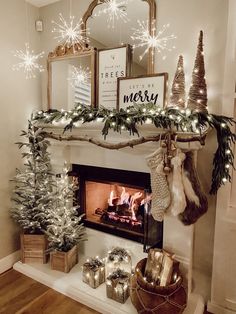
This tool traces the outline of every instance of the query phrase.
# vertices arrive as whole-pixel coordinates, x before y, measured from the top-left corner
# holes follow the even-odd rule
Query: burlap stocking
[[[152,196],[151,213],[154,219],[158,221],[163,221],[164,217],[164,212],[168,207],[170,203],[170,194],[169,190],[166,176],[163,171],[163,149],[159,148],[156,152],[146,158],[147,160],[147,165],[149,166],[151,173],[151,180]]]

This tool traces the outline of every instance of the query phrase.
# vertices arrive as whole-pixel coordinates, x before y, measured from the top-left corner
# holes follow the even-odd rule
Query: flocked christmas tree
[[[66,252],[73,248],[73,246],[86,239],[86,235],[85,228],[81,220],[82,220],[83,215],[78,216],[77,210],[77,206],[73,206],[73,202],[74,192],[77,187],[73,182],[71,183],[69,178],[67,174],[68,170],[66,163],[61,174],[57,176],[56,190],[55,194],[56,196],[54,204],[54,209],[50,215],[49,223],[47,233],[50,242],[48,246],[52,249],[61,251]]]
[[[49,142],[43,136],[39,129],[30,122],[29,121],[28,132],[22,131],[22,136],[25,137],[26,141],[17,143],[20,149],[24,149],[22,156],[25,161],[24,163],[25,169],[23,170],[16,169],[16,174],[13,180],[15,184],[13,199],[14,204],[11,213],[12,218],[21,226],[25,233],[39,234],[46,231],[48,220],[48,214],[52,208],[53,200],[52,188],[53,183],[50,160],[48,150]]]
[[[207,87],[205,79],[205,67],[204,62],[203,41],[203,31],[200,31],[200,33],[196,57],[193,71],[192,76],[192,82],[189,93],[188,100],[188,107],[192,110],[196,110],[202,112],[207,112]]]
[[[185,77],[183,61],[183,57],[181,54],[179,57],[176,71],[172,86],[171,93],[170,102],[169,107],[177,107],[181,109],[185,107]]]

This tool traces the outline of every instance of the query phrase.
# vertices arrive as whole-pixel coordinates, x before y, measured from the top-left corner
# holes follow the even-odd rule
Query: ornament
[[[179,58],[175,75],[173,82],[171,91],[170,104],[169,106],[171,107],[184,108],[185,106],[185,77],[183,61],[183,57],[184,56],[180,55]]]
[[[30,51],[30,48],[28,43],[26,43],[25,46],[25,51],[21,50],[17,50],[13,53],[15,57],[19,58],[22,61],[12,66],[12,69],[18,71],[22,69],[23,69],[27,79],[35,78],[36,76],[35,72],[43,72],[44,70],[43,66],[39,64],[39,59],[43,58],[44,54],[44,52],[39,53],[35,54],[33,50]]]
[[[133,45],[134,50],[136,48],[142,47],[141,48],[145,47],[146,48],[139,58],[140,58],[141,61],[145,55],[146,54],[147,54],[150,48],[154,48],[159,53],[161,53],[165,51],[170,51],[175,48],[175,46],[169,47],[168,43],[176,38],[177,37],[173,34],[169,35],[164,35],[167,29],[169,28],[170,24],[168,24],[164,25],[162,29],[156,34],[156,21],[152,22],[151,33],[149,30],[149,21],[142,21],[138,20],[138,22],[139,28],[133,28],[134,33],[131,37],[131,38],[134,42],[135,41],[139,42]],[[164,61],[166,58],[165,54],[162,58]]]
[[[91,72],[88,67],[86,69],[81,66],[78,67],[72,66],[72,70],[71,75],[68,79],[68,80],[73,88],[75,88],[82,84],[86,83],[90,83],[89,82],[91,78]]]
[[[97,12],[99,13],[94,14],[95,17],[102,15],[100,14],[105,14],[107,17],[107,22],[108,28],[114,28],[115,26],[115,21],[119,21],[120,19],[123,23],[127,23],[129,20],[127,16],[126,6],[128,2],[128,0],[119,1],[117,0],[104,0],[102,4],[106,7]]]
[[[54,27],[52,31],[53,33],[57,33],[57,36],[55,36],[55,39],[64,46],[69,47],[73,46],[76,44],[80,44],[81,46],[85,46],[89,41],[88,37],[86,35],[88,32],[88,30],[84,28],[84,24],[81,18],[79,22],[75,22],[75,18],[74,16],[70,16],[69,21],[68,23],[62,15],[63,14],[59,14],[59,22],[51,21],[54,26]]]
[[[192,82],[189,93],[188,102],[188,107],[192,110],[194,110],[207,113],[207,87],[205,77],[204,53],[203,50],[203,31],[200,31],[200,33],[198,45],[196,58],[192,75]]]
[[[164,170],[163,168],[165,174],[169,174],[171,172],[171,168],[167,166],[165,168],[164,166]]]

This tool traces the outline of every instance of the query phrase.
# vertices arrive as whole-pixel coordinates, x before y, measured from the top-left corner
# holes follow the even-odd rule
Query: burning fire
[[[131,195],[127,192],[126,191],[125,187],[122,187],[122,192],[119,198],[113,189],[111,192],[108,200],[108,204],[111,208],[113,206],[126,205],[131,213],[132,220],[137,221],[136,214],[141,203],[142,205],[144,201],[144,199],[141,200],[142,197],[143,199],[143,193],[139,192],[137,192],[132,195]]]

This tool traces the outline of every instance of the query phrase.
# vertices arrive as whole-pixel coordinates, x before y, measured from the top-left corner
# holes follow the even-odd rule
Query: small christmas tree
[[[192,75],[192,82],[189,93],[188,102],[188,108],[202,112],[207,112],[207,87],[205,79],[205,67],[204,62],[203,41],[203,31],[200,31],[199,41],[197,51],[197,53],[195,61],[194,68]]]
[[[53,182],[52,177],[50,160],[48,151],[49,141],[47,141],[39,131],[40,130],[29,121],[28,132],[22,131],[21,137],[22,135],[28,140],[25,142],[21,142],[17,143],[20,149],[25,147],[25,149],[21,156],[27,161],[24,164],[25,170],[16,169],[16,174],[13,180],[15,184],[13,199],[14,204],[11,213],[12,218],[22,227],[25,233],[40,234],[46,230],[47,226],[47,220],[48,214],[52,208],[53,201],[52,188]]]
[[[66,163],[61,174],[57,176],[56,193],[55,192],[56,198],[54,204],[54,209],[50,216],[50,224],[48,225],[47,234],[50,242],[48,246],[52,249],[67,252],[80,242],[85,240],[85,228],[81,222],[83,215],[78,216],[77,207],[73,205],[73,198],[75,189],[77,188],[73,182],[69,183],[68,170]]]
[[[170,103],[169,107],[173,107],[184,108],[185,106],[185,77],[183,61],[183,57],[181,54],[179,57],[176,71],[172,86],[170,101]]]

